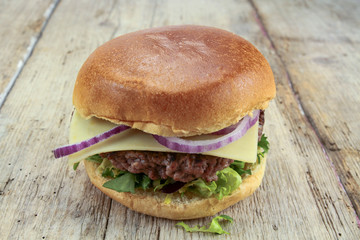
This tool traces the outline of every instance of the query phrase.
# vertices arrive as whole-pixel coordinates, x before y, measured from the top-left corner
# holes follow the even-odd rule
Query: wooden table
[[[24,0],[10,1],[0,0],[0,170],[0,239],[115,239],[359,239],[360,191],[360,96],[360,2],[356,0],[337,1],[291,1],[281,0],[263,1],[257,0],[193,1],[146,1],[46,0],[28,1]],[[176,222],[138,214],[111,200],[91,185],[81,164],[77,172],[67,167],[66,159],[54,159],[51,150],[67,143],[70,114],[72,110],[72,91],[78,70],[89,54],[98,46],[116,36],[139,29],[174,24],[196,24],[213,26],[229,30],[249,40],[266,56],[273,69],[277,85],[277,96],[266,112],[266,132],[269,137],[271,146],[265,178],[259,190],[251,197],[222,212],[233,217],[236,223],[224,226],[232,235],[191,234],[176,226]],[[208,223],[211,218],[205,218],[185,222],[191,225]]]

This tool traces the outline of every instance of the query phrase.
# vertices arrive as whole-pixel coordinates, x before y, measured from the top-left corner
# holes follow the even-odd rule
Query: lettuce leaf
[[[101,163],[103,159],[102,158],[99,154],[96,154],[91,156],[87,158],[86,159],[86,160],[91,161],[98,163]]]
[[[238,169],[235,171],[237,171],[239,175],[247,174],[248,175],[252,175],[252,173],[251,169],[245,169],[247,170],[242,169]]]
[[[231,166],[233,169],[236,168],[243,169],[245,166],[245,162],[236,160],[234,160],[234,161],[231,165]]]
[[[111,168],[105,168],[102,174],[103,177],[106,177],[115,178],[115,175]]]
[[[234,160],[234,162],[229,166],[233,169],[241,176],[241,175],[246,174],[250,175],[252,174],[251,169],[246,169],[245,171],[244,167],[245,169],[245,162],[240,161],[236,160]]]
[[[265,154],[268,152],[269,148],[269,143],[266,136],[264,135],[266,134],[262,134],[260,141],[258,143],[258,152],[257,157],[258,163],[260,163],[262,158],[264,158]],[[261,150],[262,148],[262,152]]]
[[[103,184],[103,188],[104,187],[114,190],[118,192],[129,192],[134,193],[136,188],[141,188],[144,190],[148,189],[151,185],[151,179],[147,176],[143,174],[135,174],[128,172],[124,172],[124,173],[109,181]]]
[[[266,134],[262,134],[260,141],[258,143],[258,147],[262,148],[263,149],[265,153],[267,153],[269,149],[269,143],[266,136],[264,135]]]
[[[160,190],[165,186],[167,185],[175,182],[176,181],[170,178],[169,178],[165,180],[156,180],[153,182],[154,190],[155,191]]]
[[[180,222],[176,224],[176,226],[180,226],[184,228],[187,232],[207,232],[219,234],[229,234],[229,233],[223,230],[219,222],[219,220],[223,220],[230,221],[231,224],[233,221],[234,220],[230,217],[226,215],[220,215],[214,218],[213,218],[208,228],[206,228],[206,226],[201,227],[197,226],[193,227],[189,227],[188,225],[183,222]]]
[[[180,190],[179,188],[179,193],[185,193],[186,191],[190,191],[195,193],[203,197],[209,197],[215,193],[217,186],[216,182],[215,181],[208,183],[203,180],[204,179],[199,178],[190,182],[185,185]]]
[[[220,200],[225,196],[230,195],[234,190],[238,188],[242,181],[242,179],[240,175],[234,170],[229,167],[217,172],[218,179],[216,182],[217,186],[216,193],[217,193],[216,197]]]
[[[234,190],[238,188],[242,181],[241,177],[236,171],[229,167],[217,172],[218,179],[217,181],[207,182],[200,178],[188,183],[182,188],[179,191],[179,193],[183,193],[189,191],[194,193],[203,197],[209,197],[214,195],[220,200],[225,196],[230,195]]]
[[[126,173],[126,171],[123,171],[118,169],[114,167],[110,161],[106,158],[104,158],[101,163],[98,167],[97,169],[98,173],[102,175],[102,177],[111,178],[115,178],[120,176]]]
[[[129,172],[127,172],[121,176],[106,182],[103,185],[103,187],[108,188],[114,190],[118,192],[129,192],[134,193],[135,191],[135,178],[136,180],[135,174],[133,174]]]
[[[81,162],[78,162],[73,165],[73,170],[76,170],[78,167],[80,163]]]
[[[146,175],[144,174],[137,174],[136,179],[136,189],[137,187],[141,188],[140,187],[144,190],[148,189],[149,188],[150,188],[152,180]]]
[[[98,173],[102,175],[104,173],[105,169],[110,168],[114,167],[113,166],[111,162],[108,159],[104,158],[106,159],[102,159],[99,166],[97,167],[96,171],[98,171]],[[91,161],[93,160],[89,160],[88,159],[86,160]]]

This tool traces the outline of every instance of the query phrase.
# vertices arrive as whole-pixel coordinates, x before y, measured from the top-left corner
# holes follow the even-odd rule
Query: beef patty
[[[217,180],[216,172],[229,166],[234,161],[231,159],[223,158],[212,156],[197,154],[175,153],[143,151],[117,151],[119,152],[100,153],[101,157],[109,159],[116,168],[134,173],[143,173],[153,180],[162,179],[166,179],[169,177],[176,181],[185,182],[191,181],[197,178],[201,178],[208,182]],[[264,111],[261,110],[259,120],[259,141],[261,137],[264,121]]]
[[[109,159],[116,168],[134,173],[144,173],[153,180],[160,179],[165,179],[169,177],[173,178],[175,181],[188,182],[200,177],[207,181],[216,181],[217,179],[216,172],[229,166],[234,161],[231,159],[196,154],[174,153],[143,151],[117,151],[119,152],[101,153],[101,157]]]

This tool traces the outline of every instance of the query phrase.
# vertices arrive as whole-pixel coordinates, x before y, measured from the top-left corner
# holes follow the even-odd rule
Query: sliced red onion
[[[212,133],[210,134],[215,135],[222,135],[227,134],[231,132],[236,129],[237,126],[241,123],[243,119],[242,118],[239,122],[226,128],[220,130]]]
[[[58,148],[54,150],[53,151],[55,158],[58,158],[66,156],[77,152],[89,147],[110,137],[121,132],[131,128],[125,125],[120,125],[110,130],[96,136],[87,140],[85,140],[79,143],[63,146]]]
[[[257,121],[259,116],[259,110],[255,110],[253,113],[253,117],[248,116],[248,115],[243,118],[239,125],[237,125],[235,129],[229,133],[221,137],[215,139],[209,140],[198,140],[200,141],[186,140],[181,138],[171,137],[165,137],[154,135],[153,136],[160,144],[170,149],[181,152],[190,153],[199,153],[211,151],[225,146],[236,140],[240,139]]]

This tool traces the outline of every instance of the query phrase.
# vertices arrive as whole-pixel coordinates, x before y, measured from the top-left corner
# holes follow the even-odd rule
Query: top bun
[[[273,74],[268,63],[262,54],[249,42],[233,33],[212,27],[186,25],[184,26],[171,26],[149,29],[126,34],[109,41],[98,48],[90,55],[80,70],[75,85],[73,97],[73,102],[77,110],[83,117],[88,118],[95,116],[119,124],[125,124],[149,133],[165,136],[190,136],[211,133],[238,122],[242,117],[256,109],[265,109],[276,92]]]

